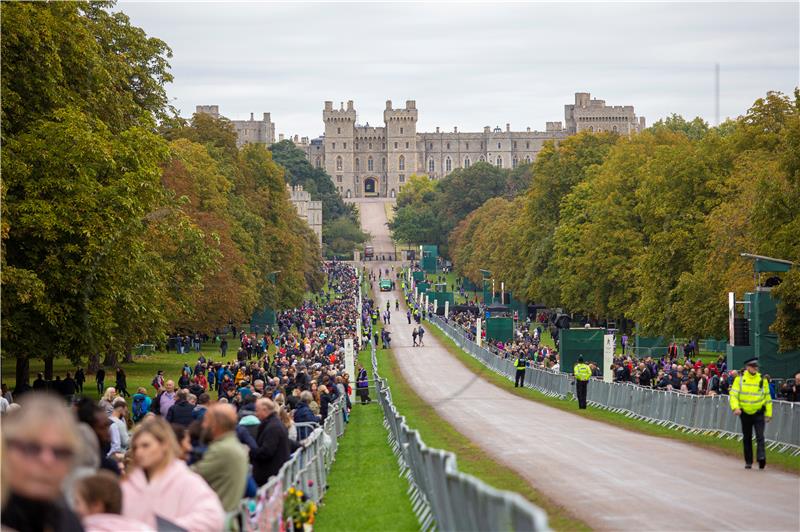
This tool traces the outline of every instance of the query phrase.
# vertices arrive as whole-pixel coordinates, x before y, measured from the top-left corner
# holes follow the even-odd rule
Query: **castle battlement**
[[[264,111],[262,120],[256,120],[253,113],[251,111],[249,120],[230,120],[237,134],[237,146],[241,147],[246,144],[259,144],[270,145],[275,142],[275,125],[271,120],[271,114]],[[198,105],[196,108],[196,113],[209,115],[217,119],[221,117],[218,105]]]

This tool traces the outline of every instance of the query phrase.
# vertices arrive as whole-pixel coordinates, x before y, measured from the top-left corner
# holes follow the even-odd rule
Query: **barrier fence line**
[[[742,439],[739,418],[732,413],[727,395],[701,396],[641,387],[630,383],[607,383],[597,379],[590,379],[586,400],[594,406],[622,414],[628,417],[686,432],[720,437]],[[773,420],[765,426],[767,448],[800,456],[800,403],[773,400]],[[461,349],[493,371],[513,381],[516,369],[513,365],[513,360],[501,357],[478,345],[458,327],[454,327],[436,315],[429,315],[428,321],[434,324]],[[525,372],[525,386],[535,389],[548,396],[568,400],[571,393],[574,398],[572,378],[569,374],[528,367]]]
[[[466,530],[520,530],[549,531],[546,513],[516,493],[498,490],[471,476],[458,471],[455,454],[445,451],[427,447],[416,430],[410,429],[393,404],[389,387],[379,375],[375,344],[371,340],[373,374],[378,394],[378,398],[384,413],[384,424],[387,428],[390,445],[397,456],[402,476],[407,477],[412,507],[423,531],[438,529],[447,531]]]
[[[294,452],[277,474],[258,490],[255,497],[242,499],[238,509],[227,514],[225,530],[231,532],[282,531],[283,494],[291,487],[301,490],[317,504],[322,500],[327,484],[327,476],[333,463],[338,446],[338,439],[344,434],[345,426],[344,410],[346,397],[342,396],[337,401],[324,421],[322,426],[315,429],[304,442],[304,446]]]

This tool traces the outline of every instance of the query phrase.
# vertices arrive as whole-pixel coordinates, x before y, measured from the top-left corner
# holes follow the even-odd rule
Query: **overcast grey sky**
[[[612,105],[631,105],[650,123],[673,112],[714,122],[714,63],[721,63],[720,116],[738,116],[769,89],[790,93],[799,83],[800,3],[495,3],[293,3],[122,2],[117,6],[149,34],[166,41],[173,51],[172,68],[175,79],[167,91],[183,116],[190,116],[196,104],[218,104],[222,114],[236,120],[270,111],[278,132],[316,137],[324,130],[321,116],[324,100],[354,100],[360,124],[381,125],[385,99],[391,99],[397,107],[414,98],[420,111],[418,131],[433,131],[437,125],[447,130],[480,131],[484,125],[543,130],[546,121],[563,120],[563,105],[574,100],[574,92],[588,92]]]

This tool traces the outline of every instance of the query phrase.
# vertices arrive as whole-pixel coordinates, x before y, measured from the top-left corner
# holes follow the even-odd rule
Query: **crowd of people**
[[[674,342],[668,346],[663,356],[651,356],[637,357],[630,353],[630,347],[614,357],[612,366],[606,369],[612,372],[614,382],[627,383],[655,389],[697,395],[728,395],[730,388],[740,371],[728,367],[725,355],[720,355],[715,361],[705,362],[700,358],[696,343],[692,340],[681,346]],[[507,342],[487,339],[485,326],[481,330],[482,343],[498,356],[515,360],[521,358],[526,361],[527,366],[554,371],[561,370],[558,351],[541,343],[542,327],[525,320],[514,330],[514,340]],[[451,313],[448,317],[448,322],[461,328],[468,339],[475,341],[477,334],[477,318],[484,310],[478,305],[467,305],[465,309]],[[800,401],[800,371],[795,376],[780,383],[772,381],[769,375],[764,375],[770,385],[770,394],[773,399]],[[594,378],[601,378],[602,370],[597,361],[588,360]],[[568,373],[572,368],[565,368]]]
[[[267,331],[256,343],[251,335],[239,334],[240,356],[234,361],[210,361],[200,351],[194,366],[185,365],[176,380],[160,371],[153,377],[150,388],[140,387],[132,397],[123,396],[117,387],[106,387],[99,402],[81,396],[78,387],[69,395],[52,383],[33,387],[16,398],[3,387],[3,400],[8,403],[3,416],[3,528],[15,530],[222,530],[226,513],[238,508],[243,497],[251,496],[274,475],[341,401],[348,415],[350,378],[344,367],[344,340],[355,337],[358,317],[355,304],[358,282],[353,267],[335,262],[324,265],[328,278],[329,294],[277,315],[277,332]],[[266,347],[260,353],[254,344]]]

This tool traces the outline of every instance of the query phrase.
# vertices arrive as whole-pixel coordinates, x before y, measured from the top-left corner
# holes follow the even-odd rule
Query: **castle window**
[[[394,148],[396,149],[398,148],[398,144],[396,141],[394,144]]]
[[[512,168],[516,168],[518,164],[518,160],[517,157],[514,157],[512,160]]]
[[[480,162],[485,162],[485,159],[483,155],[481,155],[479,159]]]
[[[513,143],[513,148],[516,149],[517,147],[517,143],[515,140]]]
[[[429,173],[433,173],[434,172],[435,166],[434,160],[432,157],[429,161],[428,167]]]
[[[343,177],[342,175],[338,175],[336,176],[337,182],[341,183],[343,181]]]
[[[372,150],[372,143],[369,143],[368,145],[368,149],[371,150]]]
[[[336,150],[334,149],[336,149],[336,144],[334,141],[332,144],[332,149]]]
[[[433,143],[429,143],[429,149],[431,149],[432,151],[433,147]]]
[[[385,150],[386,148],[386,143],[382,143],[382,149]]]
[[[367,163],[368,167],[368,171],[373,171],[373,161],[372,157],[369,157]]]
[[[468,150],[469,150],[469,142],[466,142],[465,149]]]
[[[321,167],[321,159],[320,157],[316,157],[315,164],[316,167],[319,168]]]
[[[483,149],[484,148],[484,144],[482,140],[480,143],[480,149]]]
[[[496,160],[496,165],[498,168],[502,168],[503,165],[502,160],[502,159],[499,155]]]
[[[402,154],[399,158],[398,166],[399,170],[405,170],[405,158]]]
[[[341,134],[341,128],[339,128],[341,127],[337,128],[337,134]]]
[[[449,150],[450,150],[450,145],[449,141],[446,145],[446,149]]]
[[[347,144],[345,141],[343,144],[343,148],[346,149],[347,149]]]
[[[615,124],[612,129],[613,132],[617,132],[618,130],[617,126]]]
[[[404,128],[401,127],[399,131],[401,135],[404,133]]]
[[[526,156],[526,163],[529,164],[531,163],[531,158],[530,156]]]
[[[355,144],[355,149],[358,150],[359,148],[359,144],[357,141]]]
[[[530,142],[526,142],[526,149],[530,149]]]
[[[449,173],[452,169],[452,163],[450,157],[448,157],[446,158],[445,167],[445,171]]]
[[[498,142],[498,149],[501,149],[501,143]]]
[[[382,158],[382,163],[381,168],[382,166],[382,171],[385,171],[386,169],[386,158]]]
[[[342,157],[340,156],[338,156],[336,160],[336,169],[337,171],[341,171],[342,169]]]
[[[360,160],[361,159],[357,158],[355,160],[355,170],[358,171],[360,170]]]
[[[593,126],[589,126],[589,131],[591,132],[595,131],[594,130]]]
[[[399,177],[399,182],[403,183],[404,181],[405,183],[405,178],[404,174],[400,174]]]
[[[470,158],[468,157],[466,157],[464,161],[464,168],[469,168],[470,166]]]
[[[408,149],[409,149],[409,142],[406,142],[405,144],[405,148]]]

